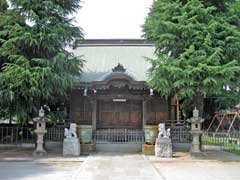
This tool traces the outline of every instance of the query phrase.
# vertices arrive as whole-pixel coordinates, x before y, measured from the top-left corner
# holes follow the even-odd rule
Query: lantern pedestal
[[[198,110],[195,108],[193,112],[193,117],[187,120],[191,123],[191,131],[190,131],[192,135],[192,140],[191,147],[190,151],[192,155],[196,155],[200,153],[201,153],[200,137],[202,133],[201,128],[201,126],[204,121],[204,119],[200,117],[199,116]]]
[[[34,152],[33,151],[33,156],[36,157],[43,157],[47,155],[47,153],[43,146],[44,142],[44,134],[47,132],[46,127],[46,122],[49,120],[45,117],[36,117],[38,118],[34,118],[33,121],[36,122],[36,128],[34,132],[36,133],[37,137],[37,146]]]

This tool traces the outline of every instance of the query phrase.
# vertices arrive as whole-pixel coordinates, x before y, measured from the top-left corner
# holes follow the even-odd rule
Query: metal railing
[[[12,145],[31,144],[35,144],[36,140],[36,135],[34,132],[34,128],[32,127],[19,127],[13,126],[15,127],[3,126],[5,127],[0,127],[0,144],[8,145]],[[64,137],[64,127],[50,127],[52,128],[47,128],[47,132],[44,137],[44,140],[47,141],[63,141]]]
[[[11,144],[13,145],[26,143],[24,144],[34,144],[35,142],[36,137],[34,133],[33,128],[27,127],[0,127],[0,144]]]
[[[181,126],[177,127],[171,128],[171,138],[173,143],[190,143],[191,141],[191,137],[190,130],[184,126]]]
[[[93,139],[98,143],[144,143],[144,131],[137,129],[117,128],[117,129],[112,128],[107,129],[97,129],[93,134]],[[24,143],[35,144],[36,140],[36,135],[35,135],[33,127],[0,127],[0,144],[20,144]],[[191,135],[188,129],[184,127],[175,127],[171,129],[171,138],[174,143],[189,143],[191,140]],[[63,141],[64,137],[64,127],[49,127],[45,136],[45,141]],[[220,145],[215,138],[219,137],[219,133],[214,133],[214,136],[208,132],[208,138],[212,137],[212,141],[206,141],[207,138],[203,139],[205,144],[208,143],[216,144]],[[239,143],[239,132],[238,136],[231,134],[229,139],[228,135],[228,146],[233,144],[230,143],[236,142]],[[227,139],[222,140],[226,143]],[[202,138],[206,137],[205,133]]]
[[[47,132],[45,136],[45,140],[48,141],[63,141],[64,137],[64,128],[66,127],[49,127],[51,128],[47,128]]]
[[[94,139],[96,143],[140,143],[144,142],[144,134],[142,130],[132,129],[123,128],[121,129],[117,129],[111,128],[113,129],[108,128],[110,129],[97,129],[94,133]]]
[[[201,144],[204,145],[217,146],[221,146],[223,148],[240,148],[240,131],[234,131],[229,133],[227,132],[203,132],[202,136],[201,137]]]

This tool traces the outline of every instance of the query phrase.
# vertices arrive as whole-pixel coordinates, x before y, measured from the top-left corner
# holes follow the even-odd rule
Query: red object
[[[216,121],[220,122],[219,123],[216,129],[215,128],[215,132],[218,132],[220,128],[221,127],[224,131],[223,123],[224,121],[228,121],[229,125],[228,129],[227,130],[228,134],[231,130],[235,130],[233,126],[237,116],[240,115],[240,112],[226,112],[228,113],[220,114],[215,114],[213,118],[212,119],[212,120],[207,129],[207,133],[210,130],[213,125],[214,122]]]

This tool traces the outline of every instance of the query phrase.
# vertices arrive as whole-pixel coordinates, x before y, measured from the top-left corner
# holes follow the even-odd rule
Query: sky
[[[84,30],[85,39],[96,39],[127,38],[132,39],[137,38],[141,38],[142,34],[141,24],[142,26],[152,4],[153,0],[83,0],[81,4],[82,7],[76,15],[76,23]]]

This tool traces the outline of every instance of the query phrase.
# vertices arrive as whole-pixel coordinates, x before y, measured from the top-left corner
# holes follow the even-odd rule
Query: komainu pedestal
[[[78,138],[65,138],[63,144],[63,156],[79,156],[80,154],[80,146]]]
[[[172,142],[170,136],[170,130],[169,128],[166,132],[165,128],[165,124],[159,124],[159,132],[157,140],[156,138],[155,149],[155,156],[162,157],[172,157]]]
[[[70,129],[65,128],[64,136],[65,136],[63,143],[63,156],[79,156],[80,154],[80,146],[79,139],[77,137],[76,133],[76,129],[77,125],[75,123],[71,123],[70,125]]]

